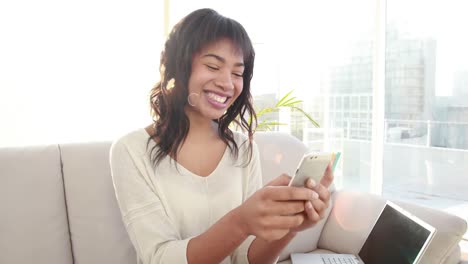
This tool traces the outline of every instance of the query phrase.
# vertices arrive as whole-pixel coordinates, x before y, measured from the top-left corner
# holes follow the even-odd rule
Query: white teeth
[[[216,94],[210,92],[206,94],[208,95],[207,96],[211,99],[219,103],[225,103],[227,99],[227,97],[220,96]]]

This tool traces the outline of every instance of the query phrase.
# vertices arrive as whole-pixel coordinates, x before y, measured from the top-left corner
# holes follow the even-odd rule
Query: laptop
[[[360,251],[358,255],[348,254],[333,254],[295,253],[291,254],[291,260],[293,264],[327,264],[331,263],[335,264],[339,263],[348,264],[414,264],[419,263],[422,256],[435,234],[436,229],[423,221],[390,201],[387,201],[376,222]]]

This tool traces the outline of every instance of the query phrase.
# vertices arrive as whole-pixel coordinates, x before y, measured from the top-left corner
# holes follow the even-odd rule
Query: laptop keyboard
[[[328,264],[359,264],[359,263],[355,258],[353,255],[341,255],[329,254],[328,256],[326,255],[322,255],[322,257],[323,263]]]

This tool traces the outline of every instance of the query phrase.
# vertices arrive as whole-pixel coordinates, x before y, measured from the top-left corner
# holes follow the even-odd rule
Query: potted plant
[[[255,130],[256,131],[267,131],[272,130],[276,126],[287,125],[286,123],[282,123],[277,120],[273,120],[268,118],[261,118],[266,114],[274,112],[278,112],[282,109],[290,109],[291,111],[295,111],[299,112],[305,116],[315,127],[320,127],[318,123],[307,113],[299,106],[303,101],[299,99],[292,95],[294,90],[291,90],[278,101],[275,105],[266,107],[256,110],[257,118],[259,121]],[[253,122],[250,119],[249,122]]]

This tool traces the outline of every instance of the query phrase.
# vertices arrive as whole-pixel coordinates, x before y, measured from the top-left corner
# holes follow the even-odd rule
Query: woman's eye
[[[219,68],[215,66],[207,65],[206,66],[211,70],[218,70]]]
[[[239,77],[243,77],[243,73],[233,73],[234,76]]]

